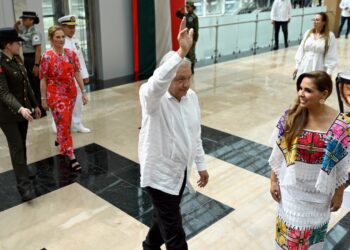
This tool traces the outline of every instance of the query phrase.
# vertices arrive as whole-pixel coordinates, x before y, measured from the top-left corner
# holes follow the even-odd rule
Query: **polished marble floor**
[[[84,168],[81,174],[72,173],[63,159],[57,156],[57,149],[53,144],[55,137],[50,128],[50,116],[31,123],[28,135],[28,158],[31,169],[37,173],[35,181],[36,188],[40,196],[31,202],[21,203],[16,190],[5,138],[0,131],[0,250],[35,249],[141,249],[141,243],[147,232],[152,208],[148,196],[139,186],[139,177],[137,153],[138,129],[140,122],[140,108],[138,100],[138,90],[141,82],[132,82],[124,85],[110,84],[90,93],[90,102],[84,109],[84,124],[94,132],[87,134],[73,134],[76,153]],[[198,93],[202,114],[202,135],[210,177],[209,185],[193,195],[186,192],[182,204],[184,223],[190,249],[206,250],[217,249],[267,249],[274,249],[274,225],[276,205],[269,194],[269,168],[266,161],[271,151],[268,140],[279,116],[293,101],[296,92],[292,77],[296,47],[290,48],[197,68],[192,83],[192,88]],[[332,214],[327,241],[327,249],[350,249],[350,214],[344,208]],[[349,69],[349,41],[339,38],[338,43],[340,62],[337,72]],[[338,108],[335,91],[327,102],[332,106]],[[194,169],[191,179],[194,184],[198,177]]]

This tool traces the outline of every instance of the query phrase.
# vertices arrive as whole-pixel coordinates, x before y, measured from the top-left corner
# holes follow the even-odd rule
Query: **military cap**
[[[193,1],[186,1],[186,6],[189,6],[195,9],[196,7]]]
[[[65,15],[67,16],[60,17],[58,20],[58,22],[62,25],[74,25],[74,27],[77,23],[76,22],[76,17],[73,15]]]
[[[34,24],[38,24],[39,22],[39,18],[37,14],[35,13],[37,12],[31,11],[23,11],[22,14],[23,15],[19,17],[22,19],[25,18],[29,18],[34,19]]]
[[[24,41],[20,36],[19,38],[17,31],[13,28],[8,27],[6,28],[0,28],[0,42],[9,42],[20,41]]]

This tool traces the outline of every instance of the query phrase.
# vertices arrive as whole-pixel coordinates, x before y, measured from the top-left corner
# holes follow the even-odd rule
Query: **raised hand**
[[[182,58],[185,57],[192,46],[193,42],[193,34],[194,32],[192,28],[188,31],[188,28],[186,28],[186,18],[184,17],[181,22],[180,29],[177,37],[179,44],[180,47],[178,51],[179,54]]]

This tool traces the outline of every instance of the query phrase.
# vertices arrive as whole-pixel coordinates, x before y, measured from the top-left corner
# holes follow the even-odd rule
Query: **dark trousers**
[[[179,195],[171,195],[156,189],[149,187],[146,188],[150,197],[152,201],[154,210],[152,224],[145,240],[143,243],[143,250],[160,250],[161,245],[165,244],[167,250],[187,250],[188,248],[186,240],[186,236],[182,224],[182,217],[180,211],[180,204],[186,182],[186,173]]]
[[[350,29],[350,17],[347,17],[341,16],[341,22],[338,33],[338,37],[340,36],[344,25],[347,20],[347,24],[346,37],[348,36]]]
[[[26,139],[28,127],[28,123],[26,120],[21,122],[0,123],[0,128],[4,133],[6,137],[8,144],[12,164],[16,178],[17,182],[17,186],[20,191],[28,188],[31,184],[29,177],[29,171],[27,167],[26,144]]]
[[[288,21],[282,22],[276,21],[274,22],[275,32],[275,47],[279,47],[279,34],[280,28],[282,25],[282,31],[284,35],[284,39],[285,47],[288,47]]]
[[[35,53],[25,53],[24,56],[24,65],[27,71],[27,74],[36,99],[39,104],[40,110],[41,108],[42,117],[45,116],[46,116],[46,111],[42,108],[41,103],[41,96],[40,85],[40,81],[39,77],[34,75],[33,72],[33,68],[35,64]]]

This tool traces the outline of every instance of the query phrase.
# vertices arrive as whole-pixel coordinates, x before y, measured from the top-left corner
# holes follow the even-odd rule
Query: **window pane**
[[[206,14],[209,15],[218,15],[222,14],[222,6],[223,0],[206,0]]]
[[[195,0],[194,3],[196,7],[195,12],[196,15],[199,16],[203,16],[203,0]]]
[[[226,0],[225,3],[225,14],[229,14],[233,13],[237,10],[239,9],[239,0]]]

